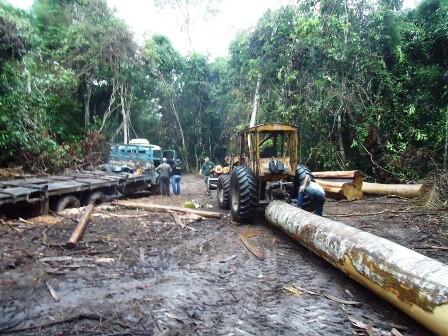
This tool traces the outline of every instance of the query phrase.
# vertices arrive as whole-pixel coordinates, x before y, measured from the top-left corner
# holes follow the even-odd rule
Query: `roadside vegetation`
[[[36,0],[28,12],[17,9],[0,0],[0,166],[22,165],[25,169],[55,171],[70,167],[93,165],[99,160],[107,142],[122,142],[135,137],[149,138],[150,142],[177,149],[189,170],[197,170],[203,157],[210,156],[219,161],[230,151],[231,136],[248,124],[255,97],[258,96],[258,122],[286,122],[301,126],[301,154],[303,163],[320,170],[341,170],[356,168],[381,181],[405,181],[421,179],[448,166],[448,0],[424,0],[413,10],[402,10],[398,0],[362,1],[349,0],[299,1],[297,5],[266,12],[255,27],[238,35],[230,46],[229,57],[212,60],[200,54],[181,55],[164,36],[152,36],[141,45],[137,44],[130,30],[107,6],[104,0]]]

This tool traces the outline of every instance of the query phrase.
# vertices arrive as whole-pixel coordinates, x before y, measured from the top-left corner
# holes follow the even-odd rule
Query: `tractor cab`
[[[298,127],[292,125],[278,124],[264,124],[249,128],[240,132],[240,145],[241,143],[239,163],[248,167],[263,181],[275,181],[287,178],[295,175],[299,155],[298,150]]]
[[[267,204],[274,199],[292,200],[296,193],[296,171],[299,158],[299,130],[297,126],[285,124],[276,123],[272,124],[263,124],[247,128],[240,132],[238,138],[239,142],[238,155],[232,156],[231,169],[230,175],[223,175],[218,178],[217,194],[219,206],[224,209],[230,208],[234,220],[240,222],[247,222],[252,221],[256,207]]]

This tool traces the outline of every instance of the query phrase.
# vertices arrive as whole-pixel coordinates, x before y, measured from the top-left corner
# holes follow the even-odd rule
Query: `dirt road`
[[[237,225],[231,221],[226,211],[222,220],[208,220],[191,224],[189,229],[177,225],[170,214],[120,209],[98,209],[78,246],[75,250],[66,250],[63,246],[73,230],[80,215],[72,211],[62,217],[48,217],[29,220],[4,220],[0,226],[0,333],[27,335],[244,335],[367,335],[367,330],[354,326],[360,322],[373,327],[372,335],[387,335],[393,327],[405,335],[431,335],[427,331],[403,314],[372,294],[283,234],[267,225],[261,215],[253,225]],[[400,243],[446,263],[448,252],[441,247],[448,245],[446,212],[425,212],[406,200],[385,199],[365,199],[353,203],[328,201],[325,210],[327,214],[352,214],[336,219]],[[183,195],[169,198],[151,196],[138,201],[179,205],[188,200],[194,199],[204,205],[211,204],[217,212],[216,195],[205,196],[202,178],[187,175],[183,181]],[[251,242],[265,254],[264,260],[258,260],[242,244],[239,235],[247,230],[256,230]],[[355,304],[343,304],[325,294],[350,301]],[[360,212],[381,213],[368,216],[352,215]],[[302,288],[293,295],[292,284]],[[408,212],[381,212],[388,209]]]

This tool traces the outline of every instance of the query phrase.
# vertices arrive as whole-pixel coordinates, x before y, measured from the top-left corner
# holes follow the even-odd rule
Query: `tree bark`
[[[249,125],[249,127],[251,127],[255,126],[256,122],[258,106],[259,96],[259,92],[262,78],[261,73],[259,73],[257,79],[256,86],[254,94],[253,107]]]
[[[86,86],[86,92],[84,96],[84,124],[85,130],[87,130],[90,124],[90,104],[91,94],[92,88],[91,90],[91,85],[87,83]]]
[[[446,109],[446,114],[445,131],[446,132],[445,139],[445,145],[444,158],[444,162],[443,166],[444,170],[448,170],[448,106]]]
[[[281,201],[273,201],[266,207],[265,214],[267,221],[284,231],[292,238],[362,285],[389,302],[434,332],[439,335],[448,335],[448,266],[388,240],[335,221],[312,214]]]
[[[25,91],[27,95],[30,95],[32,91],[31,88],[31,76],[29,72],[25,66],[24,70],[26,78],[26,89]]]
[[[342,121],[341,108],[338,112],[337,117],[338,139],[339,149],[342,161],[343,161],[344,165],[346,161],[345,149],[344,148],[342,134]]]
[[[124,85],[121,85],[120,90],[120,97],[121,111],[123,122],[123,142],[124,144],[128,144],[129,130],[128,117],[128,113],[126,112],[126,108],[125,97],[126,91]]]

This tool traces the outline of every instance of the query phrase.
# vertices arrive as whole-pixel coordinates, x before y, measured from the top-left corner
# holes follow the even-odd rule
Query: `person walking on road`
[[[180,186],[182,171],[181,163],[180,159],[176,159],[172,174],[171,181],[172,189],[174,194],[179,196],[181,191]]]
[[[319,184],[315,182],[310,170],[306,166],[300,165],[297,168],[297,175],[299,187],[297,201],[297,206],[302,209],[305,195],[310,197],[313,208],[316,215],[322,216],[324,203],[325,203],[325,191]]]
[[[206,192],[209,196],[211,193],[209,187],[209,185],[208,180],[215,166],[213,162],[210,161],[208,157],[207,156],[204,160],[204,163],[201,168],[199,174],[204,176],[204,180],[206,187]]]
[[[170,175],[172,171],[172,170],[171,166],[167,163],[167,159],[164,157],[161,164],[156,168],[156,172],[160,174],[159,178],[161,190],[161,194],[165,196],[170,196]]]

